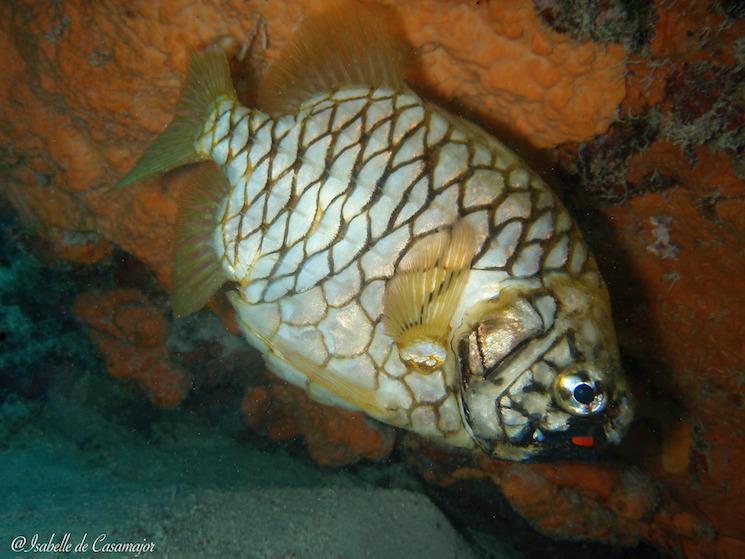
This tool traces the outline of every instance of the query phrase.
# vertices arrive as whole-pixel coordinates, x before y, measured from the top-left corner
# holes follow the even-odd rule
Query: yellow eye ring
[[[554,399],[561,408],[574,415],[587,416],[599,413],[607,406],[608,400],[602,374],[588,363],[578,363],[558,374],[553,384],[552,391]]]

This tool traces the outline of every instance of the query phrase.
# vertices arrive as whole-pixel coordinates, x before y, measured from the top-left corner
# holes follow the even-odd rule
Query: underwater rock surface
[[[745,557],[745,411],[745,158],[745,18],[732,1],[591,2],[588,18],[576,2],[439,2],[420,0],[399,7],[403,34],[423,57],[413,85],[469,115],[498,135],[509,132],[528,146],[552,150],[528,155],[558,170],[566,198],[597,256],[611,292],[621,349],[639,401],[639,417],[626,442],[594,464],[510,464],[445,452],[407,434],[399,444],[402,455],[419,469],[424,480],[474,498],[492,488],[536,529],[553,537],[630,545],[644,540],[665,551],[691,557]],[[170,118],[184,72],[187,46],[197,49],[213,43],[248,44],[250,66],[263,68],[277,53],[302,16],[304,2],[215,2],[163,1],[124,5],[67,1],[50,3],[15,1],[0,5],[0,95],[9,110],[0,114],[0,177],[3,193],[48,258],[87,264],[105,263],[121,250],[137,258],[168,290],[176,201],[188,170],[112,194],[104,192],[126,170]],[[110,284],[81,295],[71,283],[44,302],[65,308],[70,323],[49,323],[49,337],[39,340],[30,307],[6,303],[6,276],[2,276],[2,367],[7,391],[34,399],[45,393],[51,379],[35,358],[68,356],[69,370],[107,368],[110,375],[127,378],[142,401],[138,413],[155,406],[227,405],[240,421],[242,395],[247,424],[274,439],[304,438],[310,455],[325,465],[388,457],[394,444],[390,430],[327,408],[313,408],[302,393],[289,391],[258,373],[247,385],[236,365],[236,341],[214,332],[176,336],[188,330],[170,320],[165,299],[148,281],[131,280],[127,293]],[[9,414],[3,428],[17,431],[36,411]],[[39,293],[49,272],[35,264],[11,277],[41,278]],[[99,362],[72,317],[72,305],[102,356]],[[211,308],[230,329],[231,313],[216,300]],[[225,385],[237,394],[232,400],[216,396]],[[14,370],[35,371],[28,376],[13,375]],[[277,400],[262,404],[262,394]]]

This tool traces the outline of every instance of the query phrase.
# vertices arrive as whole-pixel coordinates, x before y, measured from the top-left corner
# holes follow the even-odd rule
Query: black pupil
[[[595,397],[595,393],[593,389],[590,385],[586,384],[580,384],[573,390],[574,397],[579,403],[584,404],[589,404],[593,401]]]

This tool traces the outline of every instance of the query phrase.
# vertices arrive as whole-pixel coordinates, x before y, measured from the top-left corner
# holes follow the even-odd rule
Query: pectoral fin
[[[444,363],[451,320],[467,282],[475,249],[472,227],[466,221],[459,221],[452,229],[436,232],[415,244],[402,260],[396,273],[387,284],[384,297],[384,324],[387,334],[393,338],[398,346],[401,357],[408,365],[424,371],[436,369]]]

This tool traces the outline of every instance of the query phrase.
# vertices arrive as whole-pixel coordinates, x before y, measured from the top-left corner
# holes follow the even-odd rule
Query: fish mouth
[[[607,446],[609,442],[606,433],[606,426],[603,418],[589,418],[575,417],[568,422],[568,428],[560,431],[545,431],[538,423],[532,424],[520,439],[512,438],[507,441],[496,442],[491,450],[494,456],[533,462],[550,462],[561,460],[595,461],[600,451]]]
[[[606,447],[618,444],[623,438],[628,430],[634,415],[634,401],[628,393],[618,395],[603,412],[595,416],[573,416],[568,419],[565,428],[558,430],[546,430],[545,417],[542,421],[531,419],[520,439],[512,438],[493,447],[493,455],[505,454],[504,445],[513,447],[507,454],[514,456],[522,455],[520,461],[539,462],[550,462],[560,460],[570,460],[594,462]]]
[[[570,427],[565,431],[548,432],[543,434],[543,439],[536,453],[528,458],[529,461],[538,462],[564,460],[595,461],[600,451],[608,445],[608,441],[602,420],[588,420],[584,418],[575,418],[570,423]]]

